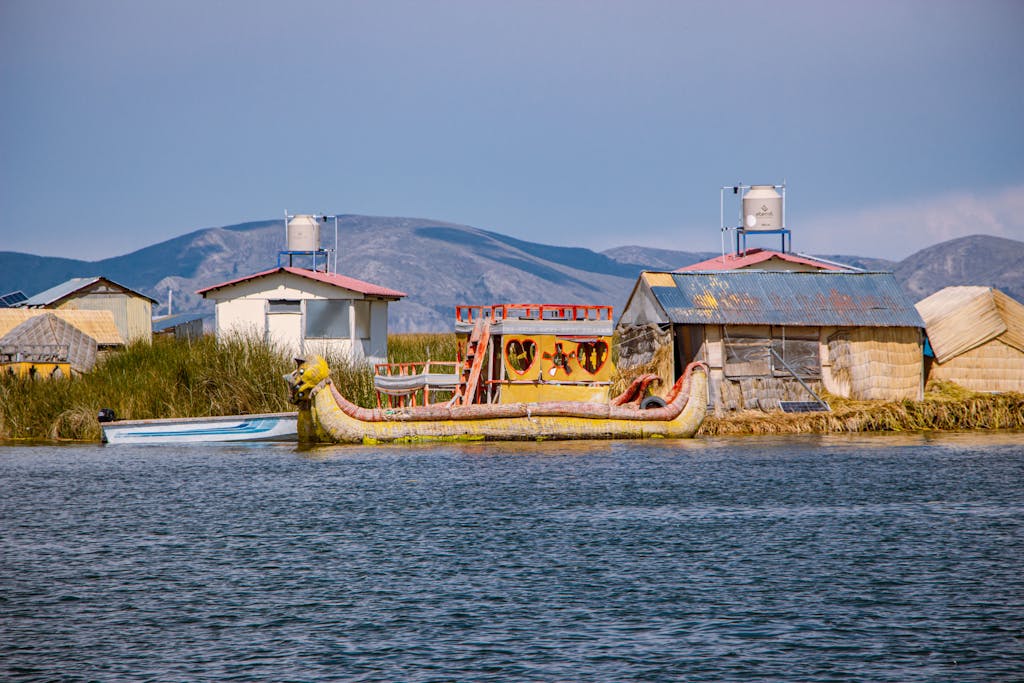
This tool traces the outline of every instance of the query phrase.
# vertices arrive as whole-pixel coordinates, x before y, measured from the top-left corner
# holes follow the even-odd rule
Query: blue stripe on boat
[[[148,430],[132,431],[125,430],[120,432],[120,436],[147,437],[167,437],[213,435],[238,434],[255,434],[270,431],[278,424],[279,420],[265,419],[250,421],[245,421],[226,427],[199,429],[186,429],[162,431],[157,432]]]

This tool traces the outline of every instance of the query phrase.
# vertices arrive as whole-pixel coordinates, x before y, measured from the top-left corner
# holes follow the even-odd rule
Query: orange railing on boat
[[[488,306],[466,305],[456,305],[456,321],[471,323],[481,319],[488,319],[494,322],[510,319],[566,321],[611,321],[613,317],[613,307],[608,305],[550,304],[498,304]]]

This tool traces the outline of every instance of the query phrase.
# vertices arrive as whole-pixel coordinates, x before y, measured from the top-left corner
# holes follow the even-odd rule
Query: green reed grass
[[[101,408],[112,408],[119,419],[175,418],[291,411],[283,376],[294,368],[294,362],[281,350],[261,341],[241,336],[218,340],[210,334],[197,340],[156,339],[152,344],[138,342],[104,357],[90,373],[61,380],[34,380],[0,375],[0,439],[41,439],[100,440],[100,431],[96,416]],[[455,334],[400,334],[389,337],[389,362],[456,359]],[[327,358],[336,387],[348,398],[361,406],[377,405],[370,364],[332,355]]]
[[[29,380],[0,374],[0,439],[41,439],[100,440],[100,431],[96,416],[101,408],[112,408],[120,419],[168,418],[292,411],[282,377],[295,366],[287,354],[262,342],[242,337],[219,340],[210,335],[194,341],[160,339],[151,344],[137,343],[102,359],[89,374],[61,380]],[[978,394],[948,383],[929,385],[924,401],[861,402],[829,397],[832,413],[794,414],[751,412],[723,418],[708,416],[700,434],[724,434],[991,429],[1024,429],[1024,394]],[[457,354],[455,334],[398,334],[389,336],[388,362],[454,361]],[[364,362],[353,362],[343,357],[328,357],[333,379],[340,392],[358,405],[376,406],[372,367]]]
[[[388,361],[392,363],[419,362],[428,360],[437,361],[455,361],[457,357],[457,346],[455,333],[406,333],[389,335]]]

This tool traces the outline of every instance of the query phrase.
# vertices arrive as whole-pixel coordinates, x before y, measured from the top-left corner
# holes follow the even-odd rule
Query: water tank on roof
[[[287,250],[298,252],[312,252],[320,249],[320,224],[313,215],[294,215],[287,225]]]
[[[743,228],[747,231],[755,231],[778,230],[785,227],[783,216],[783,202],[782,198],[773,185],[752,185],[742,198]]]

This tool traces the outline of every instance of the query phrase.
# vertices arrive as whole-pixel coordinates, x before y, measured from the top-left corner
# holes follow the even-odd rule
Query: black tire
[[[665,407],[666,403],[661,397],[655,396],[647,396],[640,402],[640,408],[645,410],[650,409]]]

